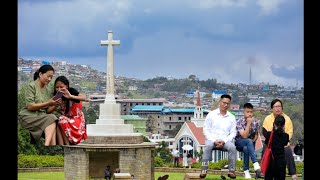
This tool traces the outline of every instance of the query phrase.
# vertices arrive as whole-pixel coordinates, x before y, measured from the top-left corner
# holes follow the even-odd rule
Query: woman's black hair
[[[275,103],[278,102],[281,104],[282,110],[283,108],[283,104],[281,100],[279,99],[274,99],[273,101],[272,99],[271,105],[271,109],[272,109]]]
[[[39,73],[41,72],[43,74],[47,72],[48,71],[53,71],[54,73],[54,68],[50,65],[43,65],[35,72],[33,77],[34,81],[39,77]]]
[[[69,86],[69,84],[70,84],[68,79],[64,76],[59,76],[55,79],[54,88],[54,94],[58,93],[57,92],[55,88],[57,82],[59,81],[66,85],[68,90],[69,91],[71,95],[78,96],[79,94],[79,93],[76,89]],[[66,104],[66,108],[65,113],[68,113],[69,111],[70,100],[71,101],[72,101],[76,103],[77,103],[81,102],[79,100],[71,99],[67,99],[67,98],[63,96],[62,99]]]
[[[277,127],[277,130],[274,131],[281,134],[284,133],[284,129],[283,128],[285,124],[285,119],[282,115],[278,115],[278,117],[277,115],[274,121],[274,123]]]

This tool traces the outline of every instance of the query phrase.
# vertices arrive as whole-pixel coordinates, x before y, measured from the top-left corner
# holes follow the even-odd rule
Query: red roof
[[[195,122],[186,122],[186,124],[189,128],[194,136],[196,138],[200,145],[205,145],[205,137],[203,133],[203,127],[196,127],[194,123]]]

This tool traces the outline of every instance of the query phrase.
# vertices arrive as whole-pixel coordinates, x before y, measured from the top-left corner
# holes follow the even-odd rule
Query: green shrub
[[[50,156],[48,155],[27,155],[19,154],[18,157],[18,168],[28,168],[47,167],[63,167],[64,165],[64,157],[61,155]]]
[[[164,167],[164,160],[160,157],[156,156],[154,159],[154,166],[157,167]]]
[[[201,162],[195,162],[197,163],[193,163],[192,166],[194,168],[201,168]]]
[[[296,162],[296,173],[298,174],[302,174],[302,170],[304,167],[304,163],[302,162]]]
[[[215,163],[217,163],[217,167],[218,166],[221,168],[219,169],[223,169],[225,165],[228,165],[228,160],[221,160]]]
[[[28,168],[49,167],[63,167],[64,165],[64,157],[61,155],[56,155],[52,156],[48,155],[29,155],[19,154],[18,157],[18,168]],[[225,165],[229,164],[228,163],[228,160],[220,160],[222,161],[214,162],[209,162],[209,164],[208,169],[219,170],[223,169]],[[173,167],[173,163],[172,162],[168,163],[165,163],[163,159],[160,157],[155,157],[154,159],[154,163],[155,167]],[[302,174],[302,171],[304,167],[304,163],[302,162],[296,162],[296,170],[297,174]],[[238,171],[242,171],[243,169],[243,161],[237,160],[236,163],[236,170]],[[194,168],[201,168],[201,161],[195,163],[193,163],[192,166]],[[250,160],[249,165],[250,171],[253,172],[253,164]],[[178,167],[182,167],[182,163],[178,163]],[[288,171],[287,169],[286,167],[286,171]]]

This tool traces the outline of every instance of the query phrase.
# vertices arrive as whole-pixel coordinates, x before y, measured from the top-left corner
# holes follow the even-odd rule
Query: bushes
[[[164,167],[164,160],[161,158],[157,156],[157,157],[154,158],[154,166],[157,167]]]
[[[18,168],[29,168],[48,167],[63,167],[64,165],[64,157],[61,155],[50,156],[48,155],[25,155],[19,154],[18,157]]]
[[[302,170],[304,167],[304,163],[302,162],[296,162],[296,173],[298,174],[302,174]]]
[[[225,169],[224,166],[227,165],[228,165],[228,160],[220,160],[222,161],[214,162],[209,162],[209,164],[208,169],[217,170]],[[302,174],[302,170],[304,166],[304,163],[300,162],[296,162],[296,170],[297,174]],[[243,171],[243,160],[237,160],[236,163],[236,171]],[[196,168],[200,169],[201,167],[201,162],[197,162],[192,164],[192,168]],[[173,167],[173,165],[172,163],[166,164],[164,162],[162,166],[156,166],[156,159],[155,161],[155,167],[162,167],[166,166],[169,167]],[[253,168],[253,164],[250,160],[249,164],[249,168],[251,172],[254,172]],[[159,157],[155,157],[162,160],[163,163],[164,161]],[[177,167],[181,167],[181,165]]]
[[[19,154],[18,157],[18,168],[28,168],[49,167],[64,167],[64,157],[61,155],[49,156],[51,155],[27,155]],[[224,169],[224,166],[228,164],[228,160],[220,160],[222,161],[214,162],[209,162],[209,166],[208,169],[219,170]],[[167,163],[166,164],[162,158],[158,156],[154,158],[154,166],[157,167],[173,167],[173,162]],[[296,165],[296,170],[297,174],[302,174],[302,170],[304,167],[304,163],[302,162],[297,162]],[[237,160],[236,163],[236,170],[238,171],[242,171],[243,169],[243,161],[241,160],[242,161]],[[201,162],[197,162],[192,164],[192,168],[201,168]],[[253,173],[253,165],[251,161],[249,163],[250,171],[251,169]],[[182,167],[182,163],[178,163],[178,167]]]

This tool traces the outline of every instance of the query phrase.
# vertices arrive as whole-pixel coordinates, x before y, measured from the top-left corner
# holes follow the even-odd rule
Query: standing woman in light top
[[[272,100],[271,105],[272,113],[265,117],[264,121],[263,122],[263,130],[262,128],[263,136],[266,137],[267,133],[272,131],[274,122],[276,117],[280,115],[284,117],[285,121],[284,130],[289,136],[289,140],[288,144],[284,147],[285,153],[285,159],[288,170],[288,174],[291,175],[293,180],[297,180],[298,178],[296,174],[296,168],[292,150],[291,151],[290,144],[290,139],[292,138],[293,134],[293,125],[290,117],[283,112],[283,104],[281,100],[280,99],[276,99]]]
[[[31,141],[34,142],[38,142],[42,136],[45,138],[44,146],[49,146],[56,145],[56,129],[56,125],[58,118],[53,114],[49,114],[52,112],[51,108],[60,104],[62,99],[53,100],[53,92],[54,90],[53,83],[50,83],[53,77],[54,73],[54,68],[50,65],[43,65],[34,74],[34,81],[30,82],[27,86],[25,93],[25,105],[19,114],[19,119],[21,123],[22,127],[30,131]]]

